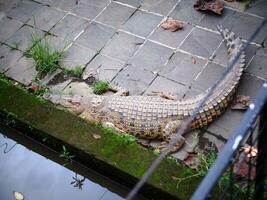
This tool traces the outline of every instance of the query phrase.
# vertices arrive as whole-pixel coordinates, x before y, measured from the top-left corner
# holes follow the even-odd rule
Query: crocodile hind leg
[[[152,91],[152,95],[155,95],[161,97],[165,99],[173,100],[177,100],[177,97],[175,95],[168,93],[156,91]]]
[[[177,121],[172,121],[168,123],[165,127],[163,131],[163,141],[158,148],[160,151],[164,151],[167,150],[167,147],[170,141],[175,138],[177,140],[175,144],[172,148],[170,152],[171,153],[175,152],[181,148],[185,142],[185,138],[181,135],[175,135],[176,132],[178,128],[181,124],[182,121],[180,120],[175,120]]]

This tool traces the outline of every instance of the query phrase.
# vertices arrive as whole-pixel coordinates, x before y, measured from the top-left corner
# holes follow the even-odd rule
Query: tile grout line
[[[228,6],[223,6],[226,8],[237,12],[240,13],[252,16],[257,18],[264,19],[265,17],[260,16],[246,11],[242,11],[232,7]]]

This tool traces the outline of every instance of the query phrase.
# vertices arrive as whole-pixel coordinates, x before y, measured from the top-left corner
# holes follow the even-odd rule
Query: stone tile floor
[[[222,73],[227,63],[226,49],[219,34],[216,30],[216,25],[219,24],[231,29],[246,42],[252,33],[267,15],[267,0],[255,0],[249,8],[244,11],[241,4],[233,3],[226,3],[223,15],[219,16],[210,13],[198,12],[193,9],[194,0],[160,0],[156,1],[148,0],[64,0],[0,0],[0,72],[21,83],[29,85],[36,74],[32,59],[26,58],[23,53],[31,46],[31,35],[34,31],[43,37],[47,37],[55,49],[67,48],[66,56],[61,60],[61,64],[70,68],[80,64],[83,68],[83,78],[87,78],[92,71],[96,71],[102,80],[114,81],[128,89],[132,95],[146,95],[154,91],[170,92],[181,98],[191,97],[210,87]],[[261,84],[267,79],[267,25],[265,25],[247,49],[247,67],[237,93],[254,97]],[[198,141],[206,143],[213,142],[220,151],[234,129],[243,116],[243,112],[235,111],[228,109],[221,117],[206,128],[186,135],[187,143],[182,150],[173,155],[182,160],[190,153]],[[161,29],[160,24],[168,18],[173,18],[183,21],[185,25],[183,31],[171,32]],[[60,91],[85,93],[84,84],[80,87],[74,82],[70,80],[51,87]],[[155,146],[157,142],[152,141],[150,145]]]

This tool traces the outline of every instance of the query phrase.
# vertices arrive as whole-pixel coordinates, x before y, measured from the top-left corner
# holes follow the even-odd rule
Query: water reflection
[[[78,187],[81,191],[85,180],[85,177],[84,177],[81,179],[78,178],[78,174],[76,172],[75,177],[72,177],[74,181],[73,180],[70,184],[74,186],[72,187]]]
[[[10,139],[6,136],[0,133],[0,148],[1,152],[3,147],[3,153],[5,154],[11,151],[17,144],[18,143]],[[13,143],[15,144],[12,144]]]
[[[57,199],[71,200],[75,199],[84,200],[123,200],[122,196],[127,194],[127,189],[94,172],[89,169],[75,163],[72,164],[65,167],[56,162],[60,162],[59,155],[33,142],[17,133],[8,133],[0,125],[0,181],[0,194],[1,200],[14,200],[13,191],[19,191],[23,193],[25,198],[29,200],[33,199],[44,200],[59,200]],[[7,137],[1,133],[8,135]],[[19,141],[18,144],[15,140]]]

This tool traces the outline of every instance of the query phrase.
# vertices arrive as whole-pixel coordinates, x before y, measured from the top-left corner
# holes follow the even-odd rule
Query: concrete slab
[[[267,80],[267,50],[266,48],[262,48],[260,49],[259,49],[254,57],[246,70],[246,71],[264,79]]]
[[[33,15],[33,16],[30,21],[29,21],[26,23],[32,26],[45,31],[48,31],[58,23],[63,17],[66,13],[62,11],[58,10],[54,8],[44,6],[40,9],[39,9],[37,13]]]
[[[193,8],[193,4],[196,2],[193,0],[181,0],[177,5],[174,10],[170,13],[170,17],[187,22],[188,22],[191,24],[198,24],[204,15],[202,12],[197,11]]]
[[[198,74],[204,67],[207,61],[181,52],[176,52],[171,58],[165,67],[163,67],[159,73],[161,75],[168,78],[185,85],[190,85],[191,83]]]
[[[96,72],[98,80],[106,80],[110,82],[124,66],[124,63],[105,56],[103,55],[97,55],[86,67],[83,74],[83,79],[85,79],[89,77],[92,73],[95,74]]]
[[[173,9],[177,2],[176,0],[159,1],[151,0],[143,0],[141,5],[141,9],[144,9],[148,11],[157,13],[167,16],[169,12]]]
[[[168,60],[173,52],[173,50],[155,43],[149,41],[144,44],[130,60],[129,63],[137,67],[152,71],[156,73],[160,71]]]
[[[265,0],[254,0],[253,2],[252,0],[247,10],[245,11],[251,13],[252,13],[259,16],[267,18],[267,11],[266,13],[267,1]]]
[[[140,7],[142,2],[142,0],[113,0],[116,2],[122,3],[128,5],[136,7]]]
[[[50,32],[65,39],[73,41],[77,36],[83,32],[85,28],[89,25],[89,21],[86,20],[76,16],[68,14],[68,15],[61,20],[54,28],[52,28]]]
[[[9,47],[5,45],[1,45],[0,48],[0,72],[2,73],[8,70],[10,67],[14,65],[19,58],[23,56],[23,53],[21,51],[15,50],[11,50],[10,47]]]
[[[37,74],[36,70],[35,69],[33,60],[25,57],[21,57],[12,67],[11,66],[7,72],[5,72],[5,75],[13,79],[14,80],[19,82],[27,86],[28,85],[29,85]]]
[[[141,11],[137,11],[122,25],[122,29],[130,32],[139,36],[143,37],[147,37],[156,27],[162,21],[163,17],[151,14],[152,13],[149,13]]]
[[[77,0],[39,0],[37,1],[42,1],[43,4],[58,8],[65,11],[68,11],[76,5]]]
[[[0,33],[0,42],[4,43],[7,39],[9,39],[11,35],[12,35],[21,27],[22,27],[23,24],[20,22],[14,19],[6,18],[8,17],[2,17],[4,18],[0,19],[0,28],[1,26]]]
[[[38,12],[43,6],[40,4],[33,1],[23,0],[22,0],[14,3],[10,9],[6,11],[7,16],[17,20],[23,23],[27,22],[30,18]]]
[[[25,25],[12,35],[6,42],[6,44],[7,44],[13,48],[18,49],[22,51],[25,51],[33,46],[33,42],[32,36],[35,35],[34,36],[39,38],[42,39],[45,33],[42,31]]]
[[[116,30],[100,24],[98,23],[93,22],[89,24],[89,25],[85,30],[75,41],[75,43],[82,45],[96,51],[100,51],[108,41],[113,35],[114,34]]]
[[[223,73],[225,69],[223,66],[218,65],[214,63],[208,63],[208,64],[204,69],[193,83],[192,86],[197,89],[204,91],[211,87],[218,79]]]
[[[152,73],[131,65],[127,65],[123,70],[119,72],[115,79],[112,81],[117,83],[121,86],[129,90],[131,96],[132,95],[139,95],[143,93],[156,76]]]
[[[95,20],[103,23],[114,27],[117,28],[121,25],[128,20],[128,18],[132,15],[135,10],[134,8],[129,7],[113,2],[111,2],[108,6]]]
[[[216,49],[214,56],[212,58],[215,62],[223,66],[227,66],[228,63],[227,48],[224,42],[222,43],[221,43],[218,49]],[[252,58],[256,53],[257,49],[259,49],[259,47],[255,45],[249,44],[246,50],[245,51],[246,59],[245,57],[246,63],[247,64],[248,64]]]
[[[222,40],[222,39],[220,35],[209,31],[197,28],[194,28],[192,32],[190,34],[185,40],[181,46],[180,49],[191,53],[195,55],[201,56],[205,58],[209,58],[215,50],[219,45]]]
[[[214,13],[207,13],[201,21],[200,20],[199,26],[214,30],[215,31],[217,31],[217,25],[221,25],[225,28],[232,29],[234,22],[233,18],[234,19],[235,19],[237,15],[238,15],[236,11],[232,10],[233,9],[224,8],[222,15],[212,14]]]
[[[153,92],[162,92],[166,94],[168,94],[168,93],[177,97],[177,99],[179,99],[183,97],[188,88],[188,87],[185,86],[181,84],[177,83],[173,81],[160,76],[157,76],[155,80],[150,84],[145,93],[147,95],[153,95]]]
[[[81,0],[71,9],[71,13],[72,12],[79,16],[87,18],[92,20],[93,19],[109,4],[109,1],[107,0],[97,0],[99,1],[91,0]]]
[[[221,116],[210,125],[207,130],[212,133],[213,133],[218,136],[220,136],[226,139],[228,139],[232,136],[233,132],[238,125],[242,118],[244,114],[244,112],[236,110],[231,110],[229,107],[222,116]],[[236,93],[236,94],[250,96],[252,102],[255,97],[257,93],[263,82],[263,80],[261,80],[253,76],[246,74],[244,74],[242,79],[241,80],[240,85]],[[249,82],[249,87],[248,85]]]
[[[165,30],[159,26],[153,33],[149,38],[149,39],[163,44],[173,48],[177,48],[190,32],[192,29],[194,27],[188,24],[185,24],[182,30],[176,31],[177,32],[173,32],[166,30]]]
[[[134,36],[123,32],[116,32],[115,35],[113,35],[112,39],[107,43],[101,52],[104,54],[109,56],[115,58],[119,59],[123,61],[127,61],[136,51],[139,47],[139,46],[143,44],[144,40],[140,38]]]
[[[78,66],[82,67],[80,68],[85,68],[85,65],[95,56],[96,52],[85,47],[73,44],[66,52],[64,58],[58,63],[63,67],[64,67],[68,69],[73,69]]]

